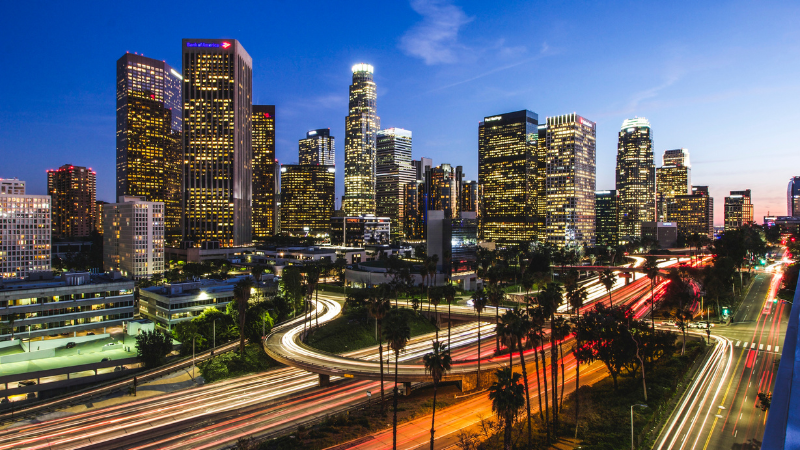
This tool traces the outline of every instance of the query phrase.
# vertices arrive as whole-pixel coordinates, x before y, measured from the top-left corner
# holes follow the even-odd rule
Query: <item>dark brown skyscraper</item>
[[[237,246],[249,244],[252,240],[252,185],[253,179],[252,124],[252,59],[237,40],[182,39],[184,122],[183,233],[184,239],[196,242],[217,241],[223,246]]]
[[[253,172],[252,198],[253,220],[253,239],[259,241],[275,233],[276,197],[278,186],[278,181],[276,177],[275,140],[275,105],[253,105],[252,128]]]
[[[70,165],[66,164],[56,170],[48,170],[48,193],[51,197],[52,237],[57,238],[89,237],[95,227],[96,209],[96,173],[89,168]]]
[[[181,75],[165,62],[126,52],[117,62],[117,184],[115,201],[121,196],[144,196],[149,201],[165,203],[165,239],[172,244],[179,242],[181,237],[180,218],[181,214],[180,197],[182,169],[182,116]]]

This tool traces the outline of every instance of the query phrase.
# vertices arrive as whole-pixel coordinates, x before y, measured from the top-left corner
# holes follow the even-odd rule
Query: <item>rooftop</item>
[[[129,279],[120,277],[116,278],[108,274],[103,273],[99,274],[92,274],[87,271],[82,273],[67,273],[59,277],[56,277],[33,280],[16,280],[0,279],[0,292],[6,292],[18,290],[26,290],[50,288],[64,287],[68,286],[95,285],[113,283],[134,283]],[[80,282],[68,282],[69,278],[80,279]]]

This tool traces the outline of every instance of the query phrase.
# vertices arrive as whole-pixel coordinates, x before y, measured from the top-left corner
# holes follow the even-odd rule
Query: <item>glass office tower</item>
[[[252,169],[253,173],[252,192],[252,235],[254,241],[262,240],[275,233],[277,208],[276,203],[276,194],[278,190],[278,178],[276,174],[277,161],[275,151],[275,105],[253,105],[252,120],[252,146],[253,158]]]
[[[345,131],[344,194],[342,204],[342,208],[348,217],[376,213],[376,141],[377,133],[380,128],[380,119],[376,113],[376,85],[373,79],[374,68],[368,64],[357,64],[352,67],[353,75],[349,98],[349,114],[346,118]]]
[[[389,217],[391,221],[391,233],[393,238],[404,236],[403,225],[405,221],[405,203],[404,186],[416,181],[416,170],[411,161],[412,149],[412,131],[396,128],[391,128],[377,132],[376,157],[376,215],[380,217]]]
[[[619,196],[619,231],[621,240],[627,241],[641,237],[641,222],[652,222],[656,220],[656,186],[652,131],[648,120],[644,118],[625,119],[622,125],[618,138],[618,149],[616,165],[616,189]]]
[[[334,137],[330,135],[330,128],[312,130],[308,131],[305,139],[299,140],[299,164],[305,164],[335,165],[335,141]]]

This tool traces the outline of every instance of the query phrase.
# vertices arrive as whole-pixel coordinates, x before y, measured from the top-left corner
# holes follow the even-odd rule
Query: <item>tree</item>
[[[478,358],[477,381],[477,388],[480,389],[481,375],[480,377],[481,368],[480,370],[481,354],[481,330],[482,326],[481,319],[481,314],[488,302],[488,298],[484,290],[481,288],[474,292],[472,296],[473,306],[478,315]]]
[[[283,269],[281,280],[281,287],[285,297],[291,301],[292,305],[292,309],[296,318],[297,315],[298,307],[303,297],[303,285],[302,274],[297,266],[288,266]]]
[[[599,280],[601,284],[605,287],[609,296],[609,307],[613,307],[613,304],[611,295],[611,291],[617,278],[616,274],[610,269],[606,269],[598,273]]]
[[[433,289],[429,288],[429,306],[432,304],[434,307],[434,320],[436,336],[435,339],[438,340],[439,336],[439,324],[438,307],[443,297],[442,289],[438,286],[434,286]]]
[[[251,268],[250,273],[253,278],[257,281],[260,282],[263,275],[265,271],[265,267],[263,265],[257,264]]]
[[[437,390],[438,384],[446,373],[450,371],[452,362],[450,351],[446,345],[435,340],[432,345],[432,352],[426,354],[423,358],[423,362],[425,367],[426,373],[432,377],[434,385],[433,403],[430,446],[431,450],[433,450],[434,446],[436,402]]]
[[[456,287],[449,283],[449,282],[442,287],[442,293],[444,298],[447,302],[448,306],[448,339],[447,343],[449,349],[450,346],[451,338],[451,305],[455,300],[456,292]]]
[[[240,338],[240,355],[243,359],[245,356],[245,326],[248,303],[253,285],[252,279],[249,276],[239,281],[234,285],[234,301],[236,302],[238,314],[238,323]]]
[[[594,309],[584,313],[581,321],[581,325],[584,332],[582,339],[583,347],[588,353],[584,355],[585,359],[591,361],[599,360],[603,362],[612,378],[615,392],[618,387],[617,380],[621,370],[631,363],[636,356],[635,342],[630,336],[630,324],[637,323],[636,327],[646,327],[645,322],[630,319],[631,313],[630,308],[615,307],[609,308],[602,304],[597,304]]]
[[[557,335],[558,330],[555,314],[563,299],[560,286],[555,283],[549,283],[543,292],[540,292],[538,298],[539,304],[545,316],[549,318],[550,322],[551,368],[551,391],[553,411],[552,417],[553,421],[553,431],[556,435],[558,428],[558,406],[557,402],[558,398],[557,394],[558,378],[558,366],[557,362],[558,358]]]
[[[650,279],[651,293],[650,299],[651,301],[651,320],[653,328],[655,328],[654,321],[654,304],[655,300],[654,295],[654,289],[655,281],[659,273],[659,270],[657,260],[655,256],[649,255],[651,256],[647,256],[643,267],[646,272],[647,277]]]
[[[497,380],[489,387],[489,398],[492,402],[492,410],[504,424],[504,450],[511,450],[511,435],[514,419],[525,403],[523,392],[523,387],[519,382],[521,375],[517,373],[513,373],[510,367],[497,370],[496,375]]]
[[[172,336],[155,331],[144,331],[136,336],[137,348],[137,357],[144,365],[148,369],[157,367],[164,364],[166,356],[173,350]]]
[[[691,311],[687,308],[680,309],[679,308],[674,311],[672,315],[675,320],[676,324],[681,331],[683,340],[682,346],[681,355],[685,355],[686,337],[686,330],[689,324],[693,320],[693,315]]]
[[[770,408],[772,395],[771,393],[767,393],[759,392],[757,395],[759,402],[759,403],[761,410],[765,412]]]
[[[504,297],[504,294],[501,288],[495,283],[490,283],[486,290],[487,295],[489,303],[495,308],[495,325],[497,326],[499,322],[499,307]],[[495,351],[499,354],[499,335],[496,335],[496,347]]]
[[[15,330],[14,323],[18,320],[22,318],[22,315],[18,313],[10,313],[7,317],[7,321],[9,325],[11,332],[11,340],[15,339],[14,338],[14,334]]]
[[[383,368],[382,331],[382,322],[391,306],[388,299],[383,298],[377,290],[373,290],[373,295],[369,301],[369,313],[374,317],[376,321],[379,346],[379,355],[381,378],[381,412],[384,412],[384,387],[383,378],[384,372]]]
[[[398,381],[398,363],[400,351],[405,348],[410,337],[410,329],[407,316],[397,308],[393,308],[386,316],[386,321],[383,333],[389,347],[394,351],[395,355],[394,397],[393,404],[394,415],[393,416],[393,448],[397,449],[397,423]]]
[[[514,331],[518,317],[514,314],[513,310],[508,310],[500,317],[500,321],[496,326],[496,334],[498,335],[501,342],[508,350],[509,356],[509,367],[513,368],[513,352],[516,345],[516,337]]]
[[[514,318],[510,332],[516,342],[518,347],[524,385],[527,414],[527,428],[528,448],[532,448],[532,442],[531,444],[532,434],[530,396],[527,371],[522,340],[528,336],[529,329],[532,325],[531,321],[527,314],[516,308],[512,312]]]

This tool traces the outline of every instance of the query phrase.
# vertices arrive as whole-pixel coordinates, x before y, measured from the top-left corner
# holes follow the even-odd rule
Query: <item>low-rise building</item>
[[[134,316],[134,281],[115,275],[85,273],[66,273],[59,277],[52,277],[52,273],[42,273],[40,279],[33,280],[0,282],[0,320],[5,325],[0,332],[0,339],[7,339],[13,333],[32,337],[68,333],[72,334],[82,331],[120,325]]]
[[[189,320],[199,315],[208,308],[215,307],[220,310],[224,310],[229,302],[234,301],[234,285],[245,277],[237,277],[222,281],[206,279],[195,282],[169,284],[140,289],[139,310],[140,315],[153,321],[158,328],[170,330],[179,322]],[[278,287],[271,283],[254,283],[252,293],[266,295],[274,294]]]
[[[193,241],[183,241],[180,247],[165,247],[165,254],[166,261],[182,261],[188,263],[200,263],[206,261],[225,259],[235,263],[240,262],[247,255],[253,253],[255,247],[248,246],[230,247],[222,247],[218,241],[203,241],[197,247]]]
[[[391,218],[387,217],[379,217],[372,215],[362,215],[364,216],[331,217],[331,244],[335,246],[363,247],[366,245],[387,245],[390,243],[391,225]]]

